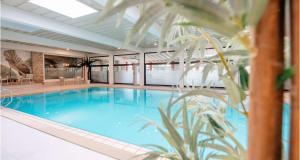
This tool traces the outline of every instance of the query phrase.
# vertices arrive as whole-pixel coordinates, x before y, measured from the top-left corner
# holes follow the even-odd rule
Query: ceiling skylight
[[[93,13],[97,12],[96,10],[76,0],[30,0],[29,2],[40,6],[56,12],[72,18],[76,18],[79,17]]]

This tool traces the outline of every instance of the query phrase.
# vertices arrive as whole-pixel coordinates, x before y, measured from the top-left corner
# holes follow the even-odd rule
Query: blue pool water
[[[158,108],[161,104],[166,104],[173,92],[164,91],[146,90],[111,88],[105,88],[93,87],[89,88],[76,90],[70,90],[40,94],[35,94],[26,96],[14,97],[12,102],[7,107],[36,116],[77,128],[90,132],[137,145],[152,144],[159,144],[168,147],[167,143],[163,139],[156,129],[152,127],[146,129],[142,131],[138,131],[146,122],[145,118],[160,122],[160,118]],[[227,121],[228,119],[237,130],[235,134],[242,144],[246,147],[247,139],[247,119],[229,108],[226,114]]]

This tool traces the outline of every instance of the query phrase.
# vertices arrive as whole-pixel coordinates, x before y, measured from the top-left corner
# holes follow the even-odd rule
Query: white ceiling
[[[2,7],[6,7],[7,8],[12,7],[18,11],[22,11],[22,14],[35,15],[44,17],[46,19],[52,20],[63,26],[68,25],[93,34],[108,38],[120,43],[112,44],[105,43],[105,39],[98,40],[82,37],[69,35],[64,33],[58,33],[54,31],[48,30],[44,26],[42,30],[39,26],[33,26],[26,24],[18,22],[14,22],[14,17],[9,19],[5,19],[1,16],[1,23],[2,21],[1,30],[2,32],[11,31],[24,34],[65,42],[87,46],[105,50],[113,51],[117,51],[119,47],[124,47],[119,44],[123,44],[125,38],[127,34],[130,30],[133,25],[132,20],[124,18],[120,26],[116,29],[116,18],[111,18],[101,23],[97,23],[100,13],[91,14],[89,15],[73,19],[63,15],[59,14],[47,9],[28,2],[28,0],[1,0]],[[154,48],[154,42],[157,41],[157,35],[160,33],[155,34],[151,33],[148,33],[144,40],[138,48],[144,49],[149,48]],[[95,9],[100,10],[103,6],[99,2],[104,0],[79,0],[83,3]]]

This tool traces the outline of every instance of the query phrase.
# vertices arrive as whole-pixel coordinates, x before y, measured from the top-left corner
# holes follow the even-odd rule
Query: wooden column
[[[250,98],[248,142],[249,146],[248,156],[248,160],[281,160],[281,140],[283,93],[282,89],[277,89],[275,84],[277,76],[282,72],[284,66],[283,53],[283,41],[284,29],[283,31],[284,4],[284,0],[269,0],[265,11],[255,30],[255,44],[257,48],[257,52],[251,61]]]
[[[290,1],[291,11],[291,40],[292,62],[292,66],[293,64],[295,70],[295,74],[292,81],[291,98],[291,121],[290,128],[291,126],[290,134],[289,159],[292,160],[298,160],[300,159],[299,154],[299,75],[299,23],[299,0],[292,0]]]

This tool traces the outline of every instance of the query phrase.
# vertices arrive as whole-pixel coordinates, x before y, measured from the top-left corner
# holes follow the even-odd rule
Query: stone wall
[[[45,79],[44,72],[44,54],[40,52],[31,52],[32,62],[32,69],[33,77],[33,81],[39,83],[43,83]]]

